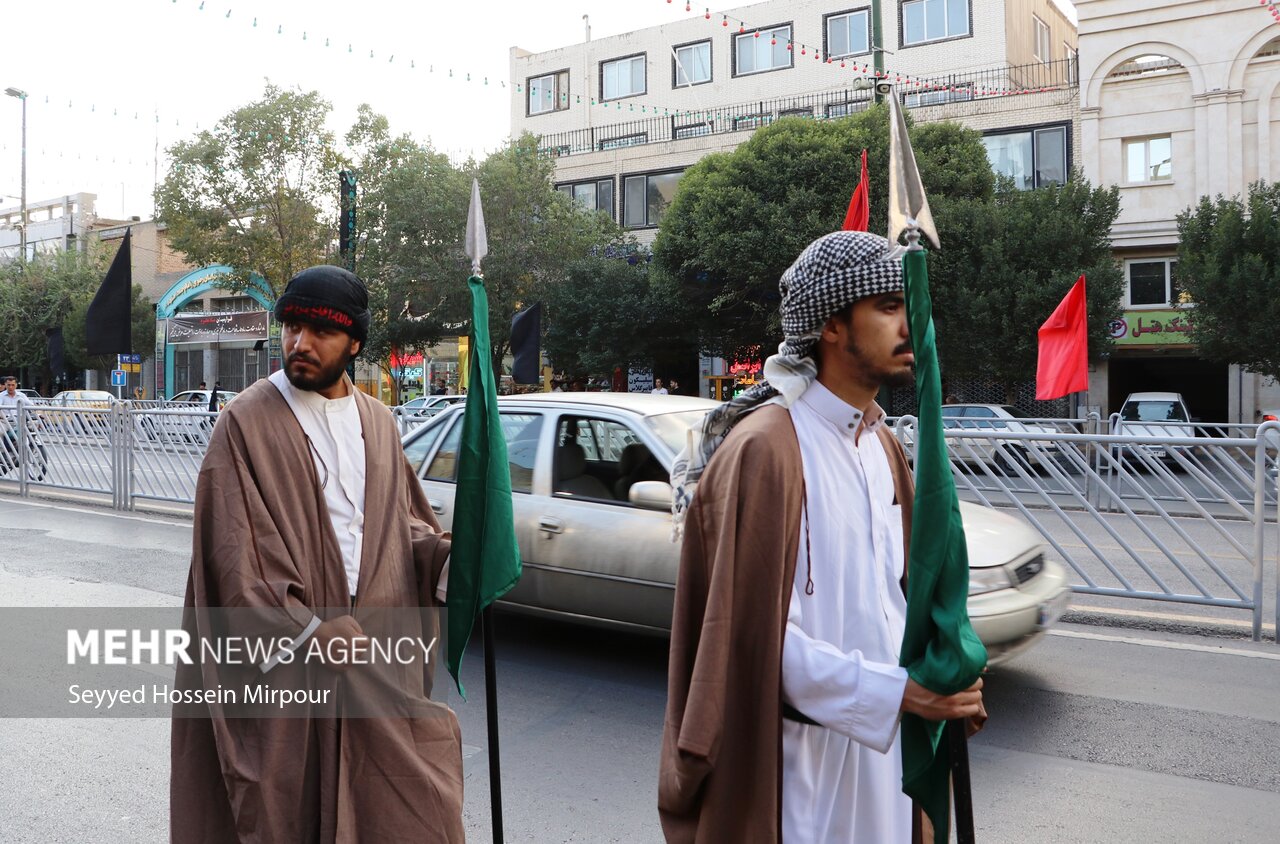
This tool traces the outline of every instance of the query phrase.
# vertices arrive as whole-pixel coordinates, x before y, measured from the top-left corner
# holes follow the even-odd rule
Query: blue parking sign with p
[[[127,386],[127,378],[125,370],[119,369],[114,369],[111,374],[111,382],[112,386],[119,387]]]

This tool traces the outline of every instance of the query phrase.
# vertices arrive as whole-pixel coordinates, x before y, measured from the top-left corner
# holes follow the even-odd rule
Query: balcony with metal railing
[[[676,110],[653,108],[651,117],[540,136],[540,147],[548,156],[559,157],[753,130],[788,116],[819,120],[837,119],[864,110],[874,102],[873,90],[849,87],[701,110]],[[905,108],[916,108],[1073,89],[1078,88],[1078,63],[1073,58],[1049,62],[1015,66],[1005,65],[976,71],[929,77],[905,77],[890,72],[883,81],[893,82]]]

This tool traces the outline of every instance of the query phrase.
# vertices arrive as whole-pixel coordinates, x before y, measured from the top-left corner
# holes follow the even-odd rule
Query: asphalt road
[[[1154,840],[1170,842],[1272,842],[1280,819],[1280,651],[1274,644],[1064,624],[1028,653],[988,676],[989,727],[972,741],[975,816],[980,840],[1029,842]],[[666,642],[499,614],[498,645],[506,834],[512,842],[660,842],[655,809],[656,758],[665,699]],[[163,720],[0,719],[0,841],[151,842],[167,838],[168,722]],[[191,525],[180,521],[0,496],[0,601],[9,606],[168,606],[179,602],[185,579]],[[472,701],[452,700],[463,726],[466,782],[466,824],[472,840],[489,840],[488,783],[480,654],[477,649],[463,666]]]

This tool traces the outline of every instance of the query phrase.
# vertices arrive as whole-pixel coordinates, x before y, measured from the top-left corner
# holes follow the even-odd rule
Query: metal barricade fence
[[[130,410],[125,428],[127,444],[121,451],[128,460],[131,498],[186,503],[194,502],[196,479],[217,419],[217,412],[157,408],[149,410]]]
[[[1264,528],[1275,501],[1274,480],[1276,443],[1280,440],[1280,423],[1265,423],[1250,437],[1158,437],[1027,429],[1030,419],[1002,428],[961,425],[959,420],[946,420],[945,437],[960,498],[986,505],[1018,510],[1076,576],[1075,592],[1234,608],[1251,612],[1254,640],[1260,639],[1263,614]],[[913,457],[916,418],[899,418],[894,431]],[[1278,584],[1276,615],[1280,623],[1280,588]]]

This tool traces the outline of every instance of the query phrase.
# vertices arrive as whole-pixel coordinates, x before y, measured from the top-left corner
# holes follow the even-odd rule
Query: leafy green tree
[[[842,120],[821,122],[789,117],[759,131],[733,152],[709,155],[685,172],[674,200],[663,218],[653,251],[658,268],[681,282],[681,291],[692,312],[704,315],[696,327],[707,350],[730,356],[776,345],[780,337],[778,279],[803,248],[816,237],[839,228],[858,177],[859,149],[868,149],[872,230],[887,226],[888,110],[883,104]],[[994,179],[977,132],[952,124],[931,124],[911,129],[913,144],[931,203],[943,198],[986,199],[992,194]]]
[[[1179,245],[1176,283],[1194,305],[1191,339],[1204,357],[1221,362],[1238,364],[1251,371],[1280,379],[1280,344],[1273,329],[1280,317],[1280,184],[1256,183],[1250,186],[1245,198],[1203,197],[1198,204],[1178,215]]]
[[[0,361],[5,361],[4,372],[26,368],[38,370],[44,383],[51,384],[54,377],[63,374],[51,372],[47,352],[46,330],[63,327],[66,368],[110,368],[115,362],[107,358],[89,358],[84,350],[85,311],[100,286],[111,256],[96,243],[86,251],[41,253],[24,268],[14,265],[0,266]],[[155,327],[154,311],[149,300],[142,296],[140,286],[133,289],[133,338],[135,350],[148,354],[154,346]]]
[[[680,299],[672,293],[672,280],[653,270],[643,256],[620,254],[616,257],[594,256],[570,264],[563,280],[550,286],[543,298],[545,319],[543,346],[555,369],[574,375],[610,374],[615,367],[648,366],[665,350],[689,342],[683,315],[677,309]]]
[[[390,377],[392,352],[424,352],[447,337],[457,336],[469,312],[469,293],[465,285],[466,271],[462,245],[470,183],[464,171],[453,166],[446,156],[406,135],[392,136],[386,118],[361,105],[356,123],[345,137],[357,162],[354,166],[358,176],[357,272],[370,289],[371,327],[364,354]],[[392,378],[398,396],[398,381]]]
[[[1091,187],[1077,172],[1065,185],[1018,191],[1009,180],[1001,179],[993,199],[947,199],[938,207],[942,251],[931,258],[930,277],[940,357],[947,376],[993,379],[1006,385],[1006,390],[1035,376],[1038,351],[1038,328],[1057,306],[1082,272],[1087,276],[1090,357],[1095,360],[1112,347],[1107,325],[1120,315],[1124,278],[1111,250],[1110,230],[1119,212],[1118,188]]]
[[[517,310],[547,295],[565,279],[568,268],[596,250],[622,244],[622,234],[614,222],[605,214],[586,212],[553,186],[554,161],[539,151],[537,138],[526,132],[473,168],[463,168],[479,180],[490,250],[483,266],[490,308],[490,333],[494,370],[500,373],[502,360],[510,348],[510,320]],[[457,231],[459,251],[465,230]]]
[[[332,240],[338,164],[333,135],[323,127],[332,106],[317,93],[285,90],[268,83],[261,99],[227,114],[213,127],[169,148],[171,167],[155,194],[157,217],[167,225],[171,245],[195,265],[226,264],[235,270],[226,286],[237,291],[247,288],[251,272],[261,273],[277,296],[295,272],[324,261]]]

